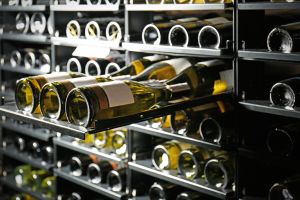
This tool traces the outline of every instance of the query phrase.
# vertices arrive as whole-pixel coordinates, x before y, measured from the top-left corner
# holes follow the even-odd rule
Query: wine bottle
[[[24,51],[14,50],[10,55],[10,63],[11,67],[15,67],[23,65],[23,61]]]
[[[162,44],[167,44],[168,42],[168,35],[170,30],[174,25],[183,23],[197,21],[198,19],[199,18],[190,17],[192,18],[187,18],[172,20],[168,22],[156,23],[147,24],[143,29],[142,34],[142,40],[144,44],[153,44],[157,45]]]
[[[28,144],[28,151],[29,155],[33,158],[37,158],[41,157],[41,149],[40,145],[38,141],[30,141]]]
[[[121,168],[119,169],[110,171],[108,175],[107,176],[107,183],[110,189],[115,192],[121,192],[125,191],[126,187],[126,168]]]
[[[271,187],[268,195],[268,199],[271,200],[284,200],[282,199],[289,200],[287,199],[291,200],[295,199],[295,200],[300,198],[299,186],[300,182],[300,177],[299,175],[295,175],[295,176],[290,177],[280,183],[276,183]]]
[[[56,181],[56,177],[54,176],[50,176],[45,178],[44,178],[41,183],[41,191],[44,197],[51,199],[53,199],[55,195]]]
[[[14,144],[14,141],[12,137],[8,136],[4,136],[2,140],[2,147],[5,148],[6,148]]]
[[[225,112],[227,108],[223,102],[217,101],[219,102],[213,102],[197,106],[183,110],[176,111],[171,115],[170,120],[171,128],[174,133],[186,136],[194,135],[198,132],[199,126],[203,118],[207,116],[213,115],[217,113],[221,113]]]
[[[171,123],[171,115],[167,115],[167,116],[160,117],[148,120],[148,123],[151,128],[160,129],[167,131],[170,131]],[[158,108],[160,107],[158,106],[154,106]]]
[[[93,183],[95,184],[104,183],[106,182],[108,174],[112,169],[113,171],[113,167],[111,163],[107,161],[101,161],[98,163],[93,163],[88,166],[87,172],[88,180]]]
[[[232,40],[232,37],[233,23],[225,18],[219,18],[217,22],[217,20],[212,22],[211,20],[209,23],[207,23],[211,25],[204,26],[199,32],[198,37],[198,43],[200,48],[214,48],[214,49],[227,47],[227,40]]]
[[[167,56],[159,55],[155,55],[151,56],[146,56],[136,60],[132,61],[128,66],[124,67],[120,70],[111,74],[111,76],[115,76],[130,75],[137,75],[153,64],[160,61],[164,60],[168,58]]]
[[[69,38],[79,38],[84,34],[83,32],[85,29],[86,24],[87,24],[89,19],[83,18],[78,19],[69,21],[66,27],[66,36]]]
[[[146,0],[146,4],[172,4],[175,2],[172,0]]]
[[[64,0],[66,1],[66,5],[77,5],[86,4],[87,0]]]
[[[185,150],[181,151],[178,160],[178,170],[180,174],[186,178],[191,179],[195,179],[200,178],[203,176],[205,163],[209,158],[210,156],[208,151],[207,150],[192,146],[192,147],[189,148]]]
[[[120,4],[120,0],[105,0],[105,4],[108,5],[119,5]]]
[[[150,188],[148,194],[149,192],[149,196],[150,200],[167,199],[175,199],[178,193],[180,192],[181,188],[178,186],[171,183],[161,182],[157,183],[156,181]]]
[[[17,81],[15,92],[15,96],[16,104],[19,110],[27,112],[36,113],[40,113],[39,100],[39,95],[42,87],[47,83],[62,80],[79,77],[83,77],[84,75],[85,74],[77,73],[73,73],[62,72],[58,73],[54,73],[43,75],[33,76],[21,79]]]
[[[21,194],[16,194],[11,197],[10,200],[34,200],[34,198],[27,194],[23,193]]]
[[[155,168],[159,170],[173,170],[177,169],[178,164],[178,160],[180,152],[192,146],[184,143],[180,143],[176,141],[169,141],[162,144],[155,146],[152,152],[152,163]]]
[[[106,28],[109,23],[113,21],[115,21],[118,23],[124,23],[124,19],[115,17],[104,17],[102,18],[96,18],[92,19],[86,24],[85,29],[85,37],[88,39],[107,39],[106,36]]]
[[[164,83],[160,81],[137,82],[133,81],[115,81],[95,84],[90,86],[80,87],[72,90],[69,94],[66,101],[66,110],[68,121],[77,125],[81,125],[86,127],[91,125],[96,120],[109,119],[138,113],[150,109],[156,104],[160,102],[166,102],[172,99],[177,99],[183,97],[190,97],[208,95],[214,95],[232,89],[233,81],[232,75],[232,70],[224,70],[225,65],[213,65],[216,67],[206,67],[211,65],[202,62],[192,67],[188,67],[179,74],[170,80]],[[209,62],[221,62],[217,60],[206,61]],[[118,90],[118,95],[116,96],[116,90]],[[94,97],[98,95],[98,99]],[[118,98],[122,95],[122,99]],[[86,102],[88,98],[90,102]],[[100,95],[104,93],[107,95]]]
[[[36,191],[40,191],[41,189],[41,185],[43,180],[47,177],[48,177],[48,174],[46,170],[32,170],[31,173],[31,190],[35,192]]]
[[[21,5],[24,7],[35,5],[48,5],[50,4],[49,0],[21,0]]]
[[[132,81],[141,81],[153,79],[159,80],[163,80],[170,79],[181,73],[181,72],[190,67],[195,63],[195,60],[191,58],[173,58],[175,59],[166,60],[158,62],[150,66],[149,67],[139,74],[131,78]]]
[[[124,20],[122,21],[118,20],[120,21],[111,21],[106,27],[106,39],[110,41],[115,41],[119,42],[123,38],[124,26]]]
[[[300,89],[298,86],[300,82],[300,78],[298,77],[294,77],[292,78],[291,78],[280,81],[273,85],[270,91],[270,96],[269,96],[271,104],[278,106],[283,106],[287,108],[297,107],[300,105],[299,96]]]
[[[87,0],[87,4],[90,5],[101,5],[102,1],[103,0]]]
[[[46,146],[42,147],[41,151],[41,155],[42,161],[47,163],[49,164],[53,163],[54,159],[54,151],[53,147],[49,146]]]
[[[24,58],[24,65],[26,69],[35,68],[36,66],[36,57],[34,52],[33,51],[29,51],[25,53]]]
[[[51,70],[51,60],[49,55],[51,55],[48,52],[40,51],[40,54],[38,58],[38,65],[41,70],[41,71],[46,72],[52,71]]]
[[[126,129],[120,128],[121,129],[116,129],[114,130],[114,134],[112,138],[112,147],[116,155],[121,156],[125,156],[127,153],[127,143],[126,139],[127,131]]]
[[[280,126],[270,130],[267,135],[267,137],[266,144],[269,151],[275,154],[283,156],[288,156],[297,155],[299,151],[299,129],[299,124],[287,124],[289,125]]]
[[[96,162],[96,157],[92,156],[82,156],[84,155],[76,157],[77,156],[75,156],[71,158],[70,167],[71,174],[74,176],[81,176],[86,175],[88,167],[90,164]]]
[[[95,134],[94,145],[96,148],[103,149],[111,149],[112,147],[112,139],[114,135],[114,131],[113,130],[110,130],[106,131],[102,131]]]
[[[45,15],[41,12],[36,12],[38,13],[34,13],[31,17],[30,24],[30,29],[33,34],[43,34],[46,30],[47,23],[47,19]]]
[[[77,192],[72,192],[69,198],[65,199],[68,200],[83,200],[83,195],[81,193]]]
[[[58,82],[54,82],[46,84],[42,89],[40,93],[40,105],[41,113],[46,117],[57,119],[62,119],[62,120],[66,119],[65,114],[65,101],[68,94],[72,89],[78,87],[86,85],[94,84],[99,82],[103,82],[110,81],[111,79],[99,76],[93,76],[89,77],[83,77],[71,79],[63,80]]]
[[[16,136],[15,145],[17,150],[21,152],[25,152],[27,147],[26,148],[26,143],[25,139],[19,136],[17,138]]]
[[[122,68],[125,64],[125,62],[119,63],[111,62],[106,66],[105,71],[105,75],[109,75],[113,73],[121,70],[121,68],[119,64],[121,64]]]
[[[206,163],[204,170],[204,172],[205,178],[208,184],[218,188],[224,188],[228,189],[232,188],[232,187],[234,180],[234,163],[232,159],[228,155],[224,154],[221,154],[211,159]]]
[[[97,59],[95,60],[91,60],[86,63],[85,70],[85,74],[89,76],[101,76],[99,75],[104,74],[106,66],[109,64],[109,61],[105,59]]]
[[[28,14],[23,12],[19,12],[16,16],[15,20],[16,24],[16,30],[17,32],[25,34],[28,33],[30,25],[30,18]]]
[[[20,4],[20,0],[8,0],[8,5],[11,6],[18,6]]]
[[[77,57],[73,57],[69,59],[67,63],[67,72],[76,72],[85,73],[85,67],[86,63],[91,59],[84,57],[75,58]]]
[[[220,111],[220,113],[213,115],[209,115],[204,118],[200,123],[199,128],[199,132],[201,139],[208,142],[219,143],[230,143],[234,140],[233,119],[232,112],[221,113]],[[227,109],[226,111],[228,111],[227,106],[226,110]]]
[[[14,171],[14,174],[16,185],[21,186],[27,186],[31,184],[31,169],[32,169],[30,165],[21,165],[17,167],[16,167]]]
[[[185,191],[183,192],[178,195],[177,194],[176,200],[194,200],[205,199],[207,200],[212,198],[209,198],[198,192],[190,191]]]
[[[293,52],[298,51],[300,50],[300,41],[299,36],[300,26],[300,22],[294,22],[296,23],[292,23],[279,26],[271,30],[271,31],[268,36],[267,41],[267,46],[269,51],[277,51],[285,53],[289,53]]]

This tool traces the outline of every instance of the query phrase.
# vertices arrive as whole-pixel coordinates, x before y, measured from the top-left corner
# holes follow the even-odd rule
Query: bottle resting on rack
[[[23,12],[19,12],[16,16],[15,20],[16,24],[16,31],[20,33],[24,34],[28,33],[30,25],[30,18],[28,14]]]
[[[293,23],[282,25],[273,29],[269,34],[267,40],[267,46],[269,51],[277,51],[285,53],[289,53],[293,52],[298,51],[300,50],[300,22],[296,22],[294,23]]]
[[[178,195],[177,194],[176,200],[197,200],[204,199],[208,200],[213,199],[215,198],[209,198],[208,196],[204,196],[204,195],[198,192],[192,191],[187,191],[183,192]]]
[[[46,32],[47,23],[47,19],[45,15],[41,12],[36,12],[38,13],[34,13],[31,17],[30,23],[30,27],[31,33],[36,34],[44,34],[42,33]]]
[[[40,188],[41,186],[41,191],[44,197],[48,198],[49,199],[53,199],[55,195],[56,178],[55,176],[50,176],[48,177],[47,177],[43,179]]]
[[[289,108],[296,107],[300,106],[300,87],[298,87],[300,83],[300,77],[294,77],[292,78],[286,79],[276,83],[272,87],[270,91],[270,96],[269,96],[271,104],[278,106],[283,106]]]
[[[31,173],[31,190],[34,191],[40,191],[42,189],[41,186],[43,180],[47,177],[48,177],[48,174],[46,170],[32,170]]]
[[[95,134],[94,141],[94,146],[99,149],[112,149],[112,138],[114,135],[114,130],[107,130],[109,131],[104,131],[98,132]]]
[[[140,73],[153,64],[160,61],[165,60],[169,57],[161,55],[154,55],[152,56],[146,56],[136,60],[132,61],[128,66],[124,67],[120,70],[110,74],[112,75],[110,76],[115,76],[130,75],[132,76],[140,74]]]
[[[79,77],[83,77],[84,75],[85,74],[77,73],[73,73],[62,72],[58,73],[54,73],[43,75],[33,76],[21,79],[17,81],[15,92],[15,97],[17,108],[22,111],[34,113],[40,113],[39,100],[39,95],[42,87],[47,83],[62,80],[74,78]]]
[[[85,67],[86,63],[91,59],[84,57],[75,58],[77,57],[73,57],[71,58],[67,61],[67,72],[76,72],[85,73]]]
[[[93,163],[88,166],[87,172],[88,180],[94,184],[105,183],[106,183],[107,179],[107,177],[110,171],[114,169],[112,164],[109,162],[104,160],[97,163]]]
[[[299,186],[300,182],[300,175],[296,175],[291,177],[290,177],[280,183],[275,183],[271,188],[269,192],[268,199],[271,200],[295,200],[300,198]]]
[[[91,155],[89,156],[83,155],[81,156],[74,156],[71,158],[70,165],[70,170],[72,175],[75,176],[82,176],[86,174],[87,172],[88,167],[91,163],[95,163],[96,161],[96,157]]]
[[[95,120],[101,120],[130,115],[145,111],[151,109],[155,104],[185,97],[190,97],[190,98],[207,95],[214,95],[232,89],[232,70],[216,67],[206,67],[211,65],[200,63],[185,69],[181,73],[170,80],[165,82],[159,81],[138,82],[132,81],[114,81],[101,83],[73,89],[68,95],[66,102],[66,113],[69,122],[77,125],[81,125],[86,127],[91,126]],[[209,62],[219,62],[218,60],[206,61]],[[115,94],[117,90],[119,94]]]
[[[180,143],[176,141],[169,141],[162,144],[155,146],[152,152],[152,163],[155,168],[159,170],[172,170],[177,169],[178,165],[178,159],[181,151],[182,151],[191,147],[191,145],[190,144]]]
[[[127,152],[127,145],[126,140],[127,130],[122,128],[119,128],[114,130],[114,134],[112,138],[111,144],[114,151],[116,155],[121,156],[125,156]]]
[[[14,175],[15,181],[17,186],[29,186],[31,183],[31,171],[32,169],[30,165],[19,165],[21,166],[17,166],[14,170]]]
[[[112,191],[116,192],[120,192],[125,191],[126,187],[126,168],[121,168],[119,169],[110,171],[107,176],[107,182],[108,186]]]
[[[180,192],[181,188],[178,186],[171,183],[161,182],[157,183],[156,181],[150,188],[148,193],[150,200],[156,200],[175,199],[177,194]]]

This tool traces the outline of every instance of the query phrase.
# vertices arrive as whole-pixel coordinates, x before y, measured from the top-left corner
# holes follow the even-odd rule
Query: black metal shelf
[[[3,5],[1,6],[0,7],[0,11],[11,12],[34,12],[45,11],[47,10],[47,6],[45,5],[33,5],[25,7],[23,6],[15,6]]]
[[[270,52],[267,50],[254,50],[254,49],[248,50],[238,50],[238,56],[239,58],[248,59],[252,60],[252,59],[271,60],[284,61],[288,61],[299,62],[300,60],[300,52],[292,53],[286,53],[274,52]]]
[[[0,121],[0,126],[8,130],[14,131],[21,134],[38,139],[44,141],[49,141],[49,139],[55,136],[57,135],[53,132],[51,132],[48,130],[40,128],[33,128],[28,126],[28,124],[20,124],[13,122],[9,120],[4,120],[6,121]]]
[[[135,171],[155,177],[163,180],[168,181],[181,186],[186,187],[193,190],[222,199],[226,199],[230,197],[235,194],[233,192],[228,190],[224,190],[210,186],[207,185],[204,180],[201,180],[193,181],[182,178],[177,175],[177,170],[176,172],[172,171],[159,171],[155,169],[152,165],[151,160],[138,160],[140,161],[130,162],[128,164],[130,169]]]
[[[94,46],[99,47],[108,48],[116,50],[125,50],[124,48],[120,47],[120,42],[111,41],[94,39],[89,39],[81,38],[77,39],[64,37],[51,37],[52,44],[60,46],[69,46],[73,47],[82,46]]]
[[[31,158],[27,153],[23,153],[18,151],[13,147],[11,146],[9,146],[5,148],[0,148],[0,153],[2,153],[4,155],[14,159],[22,162],[25,163],[29,164],[34,167],[41,169],[47,170],[47,171],[51,170],[54,166],[54,164],[49,164],[44,162],[39,158]]]
[[[265,100],[247,100],[243,101],[240,101],[239,104],[244,108],[250,111],[252,111],[270,114],[281,116],[296,118],[299,118],[300,120],[300,108],[295,108],[290,110],[282,107],[271,105],[269,101]]]
[[[34,75],[46,74],[50,72],[51,71],[43,71],[39,69],[27,69],[23,66],[19,66],[13,67],[11,65],[7,64],[3,65],[1,65],[1,70],[12,72],[21,73],[23,74]]]
[[[234,7],[233,6],[232,4],[226,4],[212,3],[210,4],[151,4],[129,4],[125,5],[125,9],[128,11],[181,11],[185,10],[186,11],[190,11],[195,10],[193,11],[202,10],[222,10],[230,8]]]
[[[17,186],[17,185],[13,176],[11,175],[7,175],[9,176],[1,177],[0,180],[1,184],[2,184],[17,191],[21,193],[25,193],[28,194],[33,197],[40,200],[51,200],[48,198],[44,197],[41,193],[37,192],[32,192],[30,188],[22,186]]]
[[[50,8],[51,11],[59,11],[70,12],[89,11],[108,11],[106,12],[113,11],[118,11],[120,6],[118,5],[73,5],[51,5]]]
[[[118,200],[119,199],[125,199],[126,197],[126,193],[114,192],[109,189],[107,184],[93,184],[89,182],[87,177],[86,176],[78,177],[72,176],[70,173],[69,167],[67,166],[68,167],[63,167],[59,169],[54,169],[54,173],[59,177],[74,183],[81,186],[98,193],[105,196],[109,197],[109,198]]]
[[[216,150],[227,149],[227,148],[222,146],[219,144],[210,143],[202,140],[189,137],[173,133],[168,132],[161,130],[156,129],[148,127],[148,126],[137,124],[134,124],[127,126],[130,130],[137,131],[142,133],[164,138],[172,140],[172,139],[187,143],[197,146],[209,149]]]
[[[154,45],[146,44],[135,42],[123,42],[122,45],[126,50],[136,52],[142,52],[163,54],[180,56],[184,56],[205,57],[215,57],[226,58],[230,58],[234,57],[229,53],[232,52],[228,49],[209,49],[193,47],[178,47],[166,45]]]
[[[126,163],[127,158],[122,158],[118,157],[115,155],[109,154],[109,152],[105,152],[104,150],[100,150],[96,148],[91,146],[87,146],[81,145],[75,142],[74,143],[74,138],[68,136],[64,136],[59,138],[54,138],[53,141],[55,145],[72,150],[78,152],[89,155],[93,154],[105,160],[107,160],[119,163],[120,164],[124,164],[125,161]]]
[[[277,10],[288,9],[300,9],[300,4],[299,2],[287,3],[280,3],[262,2],[258,2],[256,3],[239,3],[238,5],[238,9],[243,10],[269,10],[273,9]]]
[[[250,158],[255,160],[259,160],[262,162],[271,164],[275,166],[279,166],[288,169],[293,169],[298,170],[300,166],[300,163],[299,158],[285,157],[277,155],[275,155],[269,152],[259,151],[259,152],[255,150],[251,149],[251,147],[242,147],[238,149],[238,151],[239,155]]]
[[[232,97],[232,92],[231,91],[220,94],[201,97],[190,100],[183,100],[180,102],[170,103],[166,106],[153,110],[148,110],[141,113],[135,114],[128,116],[123,117],[119,117],[111,119],[103,120],[96,122],[96,126],[95,129],[89,129],[79,126],[73,125],[64,121],[60,121],[47,118],[41,116],[41,115],[25,113],[17,109],[15,103],[8,103],[0,107],[0,114],[13,119],[22,121],[36,125],[43,128],[47,128],[54,131],[77,138],[84,139],[86,133],[94,133],[110,129],[129,125],[129,124],[141,122],[150,119],[158,117],[169,114],[177,110],[180,110],[199,105],[214,101],[220,100],[231,99]]]
[[[83,127],[73,125],[63,121],[51,120],[53,119],[46,118],[40,115],[34,114],[25,113],[21,111],[18,110],[15,104],[16,103],[8,103],[0,107],[0,114],[13,119],[26,122],[40,127],[49,129],[53,131],[59,132],[62,134],[68,135],[82,139],[85,139],[85,134],[89,132],[92,132],[94,130],[90,130]]]
[[[10,33],[5,33],[1,35],[0,34],[0,39],[5,40],[18,41],[34,43],[49,44],[51,44],[50,39],[50,37],[45,35],[38,35],[28,34]]]

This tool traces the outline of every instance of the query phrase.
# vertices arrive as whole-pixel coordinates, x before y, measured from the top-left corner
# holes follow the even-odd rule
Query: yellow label
[[[144,65],[143,64],[140,60],[136,60],[132,62],[132,64],[134,68],[136,75],[140,74],[144,69]]]
[[[227,90],[227,83],[225,81],[221,80],[217,80],[214,82],[214,86],[213,95],[214,95],[218,94]]]
[[[218,101],[216,102],[219,108],[221,113],[224,113],[226,110],[225,105],[222,101]]]

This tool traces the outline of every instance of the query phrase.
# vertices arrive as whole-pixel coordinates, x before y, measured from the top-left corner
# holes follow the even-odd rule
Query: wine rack
[[[54,159],[56,164],[44,164],[40,159],[28,159],[25,154],[17,152],[14,148],[0,148],[1,159],[6,161],[5,157],[43,169],[52,170],[57,178],[56,196],[64,192],[64,188],[59,186],[68,183],[111,199],[149,199],[145,194],[141,196],[135,196],[133,191],[134,179],[133,173],[149,176],[157,181],[161,180],[178,185],[188,189],[202,193],[217,199],[229,199],[260,200],[267,199],[267,190],[260,195],[250,193],[256,186],[248,186],[254,180],[250,179],[247,184],[247,173],[251,174],[249,167],[245,163],[253,161],[279,169],[289,169],[293,172],[299,172],[299,163],[296,158],[281,157],[261,149],[256,149],[247,145],[249,134],[244,126],[247,119],[254,124],[258,122],[255,118],[248,119],[247,117],[249,113],[255,113],[271,119],[275,116],[291,119],[299,119],[300,108],[289,110],[275,106],[271,106],[266,96],[268,85],[264,83],[261,73],[272,70],[273,65],[283,65],[281,71],[287,64],[290,74],[300,73],[296,68],[299,67],[300,56],[299,52],[286,53],[270,52],[263,45],[255,47],[251,35],[264,26],[261,18],[265,18],[265,13],[285,10],[300,11],[300,2],[288,3],[250,2],[238,1],[228,4],[165,4],[153,5],[121,3],[120,5],[61,5],[56,1],[51,1],[50,6],[42,5],[36,5],[28,7],[1,5],[0,10],[3,24],[5,24],[5,17],[18,12],[40,12],[49,13],[54,19],[53,23],[54,31],[53,35],[39,35],[12,33],[4,33],[0,35],[2,55],[6,54],[7,46],[11,49],[16,48],[20,42],[25,45],[39,45],[51,47],[51,71],[60,71],[57,67],[65,57],[71,57],[71,52],[76,48],[82,46],[111,51],[120,51],[125,53],[127,63],[146,54],[160,54],[172,56],[225,59],[231,61],[235,77],[234,93],[230,92],[212,96],[203,97],[148,111],[135,115],[97,122],[95,129],[89,129],[69,124],[65,122],[47,119],[39,115],[24,114],[18,110],[13,102],[6,103],[0,107],[0,114],[4,116],[36,125],[56,132],[47,133],[5,120],[0,123],[0,142],[3,135],[3,129],[9,130],[25,136],[34,138],[46,142],[54,147],[55,152]],[[144,137],[155,137],[167,140],[175,140],[211,150],[218,151],[224,150],[233,154],[236,161],[235,180],[235,187],[231,189],[221,189],[209,185],[203,180],[187,180],[173,171],[160,171],[154,168],[147,154],[139,154],[134,151],[133,147],[136,142],[133,135],[137,132]],[[222,12],[230,13],[233,21],[232,40],[228,40],[225,47],[220,49],[210,49],[195,47],[180,47],[165,45],[156,45],[144,44],[140,41],[135,39],[135,32],[139,33],[146,23],[152,23],[154,14],[173,12],[179,13],[198,12]],[[160,117],[175,111],[210,102],[232,98],[236,103],[235,131],[238,142],[228,144],[208,142],[158,129],[150,128],[145,121],[156,117]],[[127,167],[127,188],[125,192],[112,192],[106,184],[93,184],[89,182],[86,176],[81,177],[71,176],[68,166],[57,166],[59,156],[64,150],[77,154],[94,155],[101,159],[117,163],[122,166]],[[88,16],[117,15],[125,19],[125,26],[122,41],[114,42],[99,39],[95,40],[67,38],[59,25],[64,24],[64,20],[68,20],[76,17],[77,12],[83,13]],[[123,126],[128,128],[127,142],[128,156],[120,158],[105,151],[100,151],[93,147],[74,143],[72,138],[85,139],[87,134],[103,131]],[[18,77],[48,73],[37,69],[27,69],[20,67],[13,68],[8,64],[2,64],[0,69],[1,73],[1,82]],[[26,193],[38,199],[46,199],[41,194],[32,192],[26,188],[16,186],[14,178],[10,176],[5,176],[0,179],[3,187],[7,187],[17,191]],[[8,91],[0,93],[6,100],[11,100],[14,98],[6,98]],[[262,174],[263,179],[268,179],[267,175]],[[275,181],[282,181],[282,175]],[[269,176],[274,179],[270,171]],[[5,162],[0,161],[3,166]],[[295,66],[291,67],[292,62]]]

